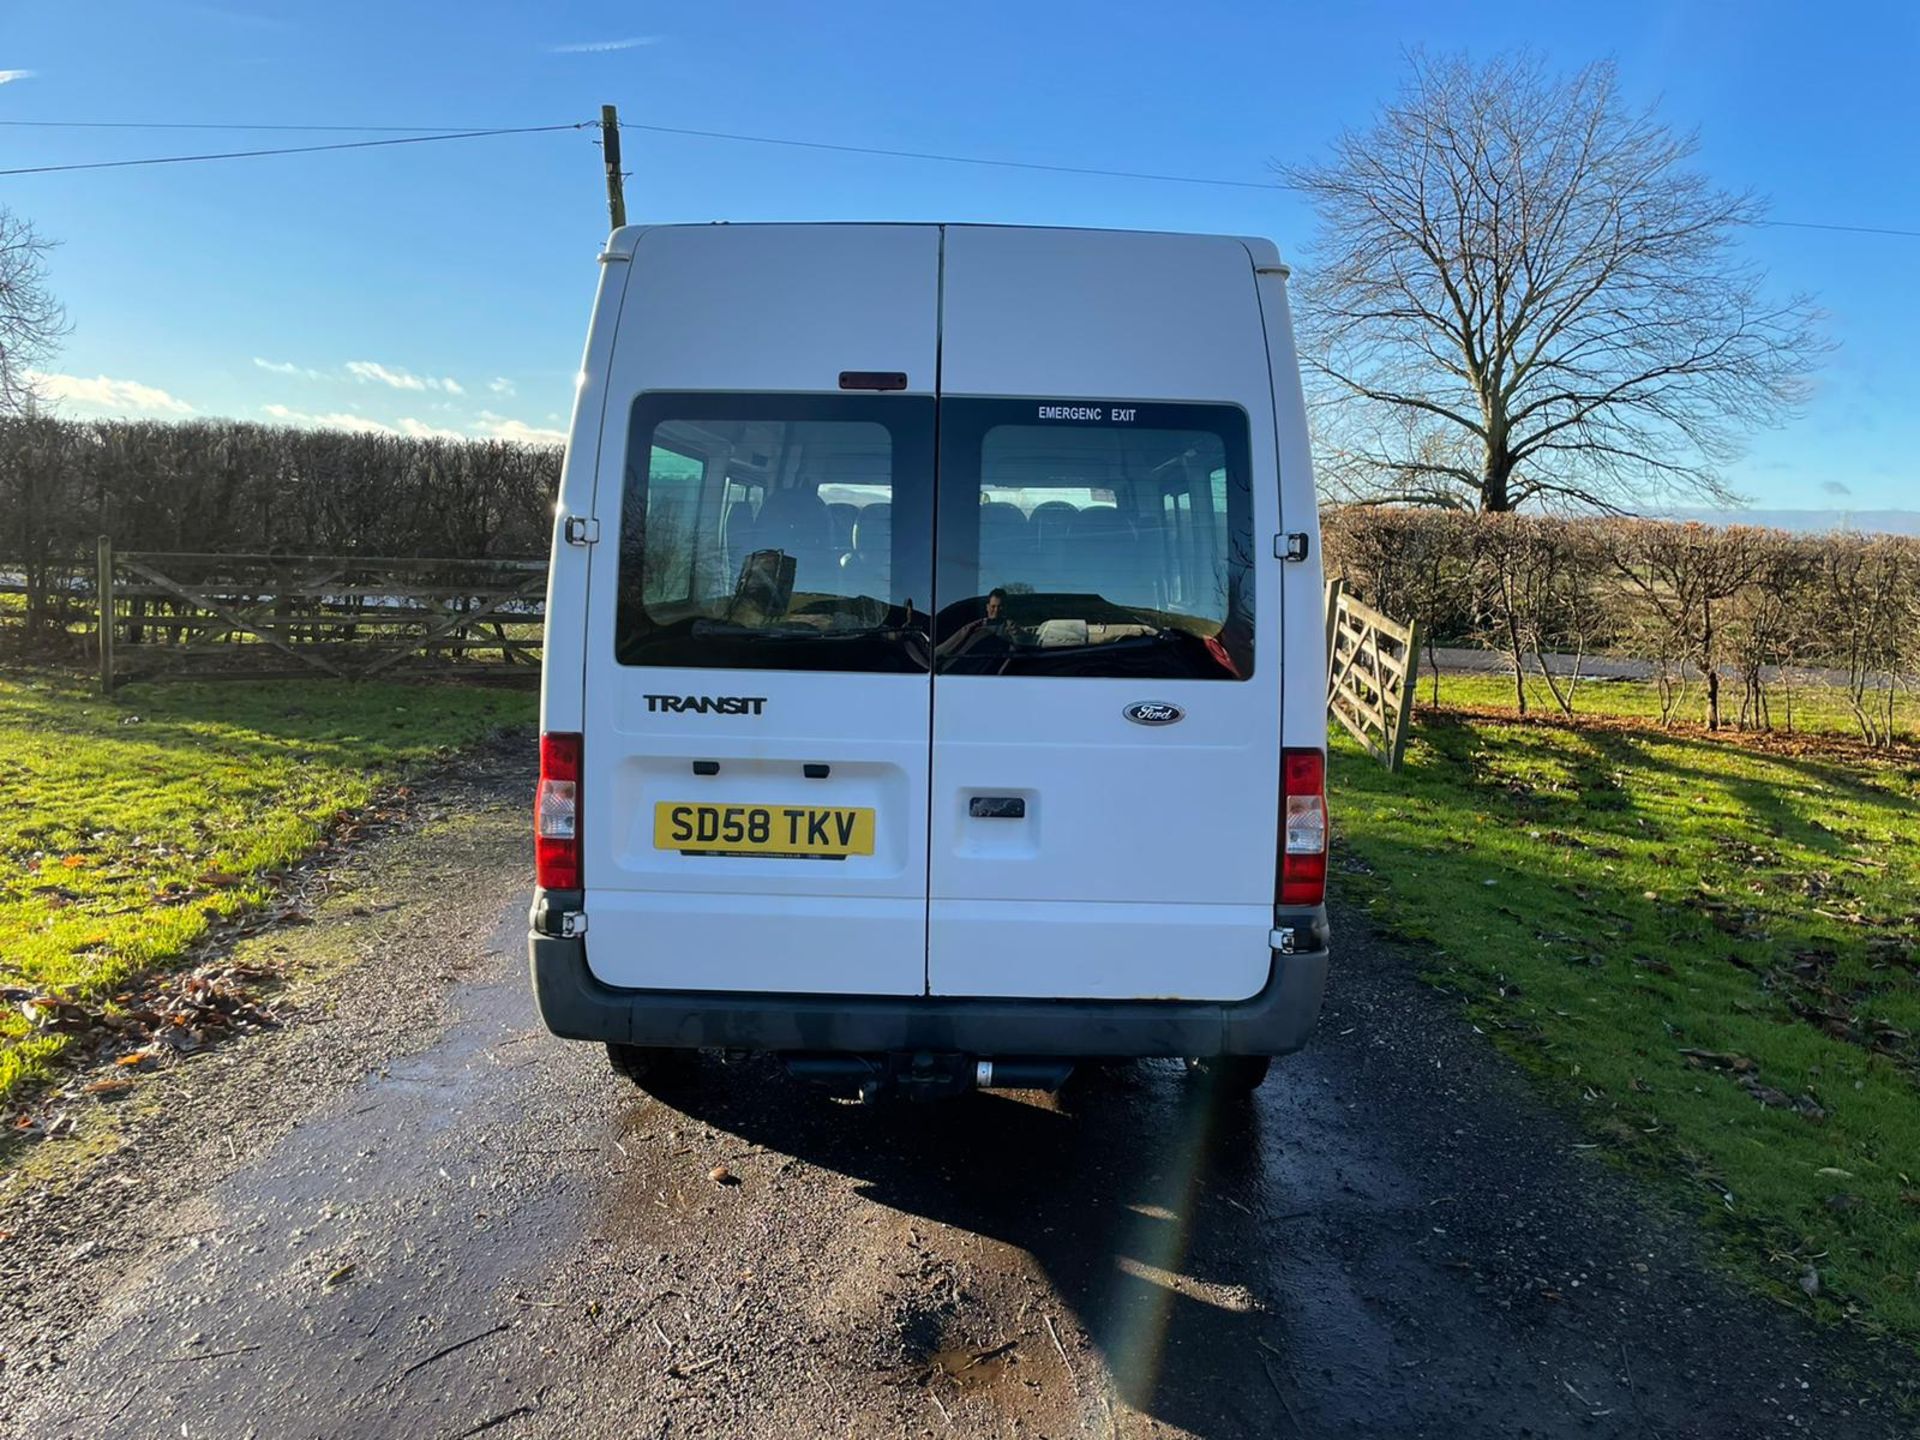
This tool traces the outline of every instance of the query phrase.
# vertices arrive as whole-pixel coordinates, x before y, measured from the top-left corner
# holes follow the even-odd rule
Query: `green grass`
[[[1861,737],[1845,692],[1833,685],[1796,685],[1791,695],[1791,734]],[[1658,692],[1652,682],[1582,679],[1573,696],[1575,716],[1599,714],[1658,721],[1660,710]],[[1439,680],[1441,705],[1514,709],[1514,685],[1510,674],[1467,674],[1443,672]],[[1705,686],[1696,679],[1687,684],[1675,709],[1674,720],[1689,726],[1705,725],[1706,705]],[[1544,716],[1561,714],[1544,680],[1530,674],[1525,681],[1530,711]],[[1777,686],[1769,688],[1768,699],[1774,734],[1789,734],[1786,693]],[[1741,696],[1736,683],[1724,682],[1721,699],[1723,726],[1737,730]],[[1912,698],[1903,694],[1896,701],[1897,730],[1908,741],[1915,737],[1916,715]],[[1421,704],[1431,703],[1434,681],[1423,662],[1417,697]]]
[[[307,682],[130,687],[109,701],[64,678],[0,675],[0,985],[69,989],[84,996],[108,996],[133,976],[178,959],[217,921],[265,899],[272,872],[305,854],[336,815],[365,803],[377,787],[414,765],[506,725],[533,721],[533,699],[525,694],[445,687]],[[34,1031],[16,1006],[0,1009],[0,1102],[48,1074],[66,1038]]]
[[[1920,1041],[1920,765],[1891,760],[1880,764],[1635,726],[1580,729],[1424,712],[1420,716],[1400,775],[1388,775],[1340,734],[1333,749],[1336,891],[1423,953],[1429,978],[1464,995],[1472,1018],[1590,1120],[1594,1141],[1635,1168],[1668,1178],[1689,1206],[1711,1217],[1736,1268],[1786,1300],[1807,1303],[1797,1284],[1811,1266],[1823,1280],[1817,1307],[1920,1343]],[[1469,685],[1447,676],[1441,695],[1467,702]]]

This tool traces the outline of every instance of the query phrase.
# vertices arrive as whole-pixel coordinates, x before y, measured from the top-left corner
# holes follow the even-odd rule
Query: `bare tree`
[[[1736,254],[1735,238],[1764,215],[1758,198],[1718,190],[1689,166],[1697,143],[1622,100],[1612,64],[1595,63],[1566,78],[1550,75],[1532,57],[1503,57],[1484,65],[1414,54],[1407,84],[1366,129],[1339,136],[1329,163],[1280,169],[1319,212],[1318,264],[1303,281],[1300,308],[1328,473],[1347,494],[1504,511],[1529,503],[1627,509],[1659,496],[1731,497],[1717,472],[1749,430],[1785,419],[1806,396],[1808,374],[1825,348],[1807,298],[1766,299],[1763,273]]]
[[[40,237],[30,223],[0,207],[0,414],[15,415],[29,411],[34,399],[33,373],[53,354],[66,330],[65,312],[46,287],[44,259],[53,243]]]

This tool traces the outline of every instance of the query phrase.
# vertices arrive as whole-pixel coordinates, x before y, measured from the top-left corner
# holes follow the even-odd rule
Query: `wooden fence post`
[[[112,542],[108,535],[98,536],[98,567],[96,584],[98,644],[101,692],[110,696],[114,687],[114,660],[113,649],[115,610]]]
[[[1334,639],[1338,621],[1339,601],[1344,588],[1343,577],[1334,577],[1325,581],[1325,642],[1327,662],[1327,677],[1330,685],[1334,660]]]
[[[1405,672],[1398,697],[1397,713],[1390,739],[1390,752],[1386,769],[1396,773],[1401,765],[1412,714],[1416,689],[1420,631],[1418,621],[1409,622],[1405,644]]]

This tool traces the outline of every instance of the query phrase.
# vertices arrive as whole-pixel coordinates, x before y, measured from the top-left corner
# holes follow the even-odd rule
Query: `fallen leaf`
[[[343,1282],[355,1273],[357,1266],[355,1262],[348,1262],[337,1268],[326,1277],[323,1284],[326,1288],[331,1288]]]
[[[1728,1069],[1739,1074],[1757,1069],[1756,1062],[1747,1057],[1724,1052],[1716,1052],[1687,1048],[1681,1048],[1678,1053],[1691,1064],[1701,1068]]]

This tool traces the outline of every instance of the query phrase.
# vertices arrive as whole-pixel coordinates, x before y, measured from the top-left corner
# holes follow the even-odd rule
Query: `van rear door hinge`
[[[1309,557],[1309,535],[1305,532],[1289,532],[1274,537],[1274,558],[1295,562],[1303,561]]]
[[[563,532],[566,543],[579,546],[590,546],[597,543],[599,538],[599,522],[595,518],[576,516],[569,516],[565,522]]]
[[[568,911],[561,914],[561,937],[572,938],[583,936],[588,932],[588,917],[585,911]]]

